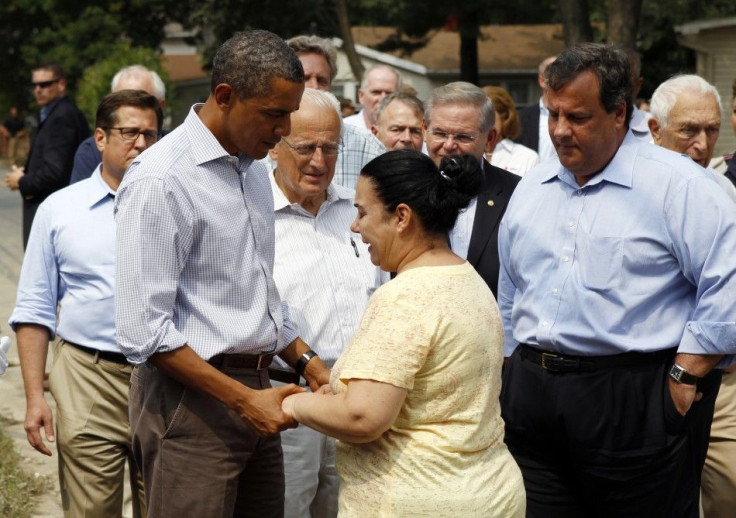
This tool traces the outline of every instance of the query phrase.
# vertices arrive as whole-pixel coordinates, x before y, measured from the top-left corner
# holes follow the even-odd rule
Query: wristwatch
[[[299,375],[303,377],[304,371],[308,362],[315,357],[318,356],[316,352],[310,350],[299,357],[295,365],[295,370]]]
[[[674,362],[669,372],[669,375],[675,382],[688,385],[697,385],[697,384],[701,378],[687,372],[685,368],[681,366]]]

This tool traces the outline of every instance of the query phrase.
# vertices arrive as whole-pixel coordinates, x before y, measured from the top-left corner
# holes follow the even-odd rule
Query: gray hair
[[[360,89],[364,90],[368,88],[368,80],[369,76],[373,71],[381,69],[387,70],[394,74],[396,78],[396,90],[400,89],[402,85],[402,79],[400,74],[397,70],[392,67],[388,65],[382,64],[374,64],[364,71],[361,82]]]
[[[316,54],[324,57],[330,69],[330,80],[333,82],[337,74],[337,50],[330,40],[314,35],[299,35],[286,40],[287,45],[297,53]]]
[[[420,99],[413,95],[401,91],[397,91],[384,97],[379,104],[375,115],[377,124],[380,120],[381,114],[388,105],[394,101],[402,103],[412,109],[416,115],[423,119],[424,113],[424,105]]]
[[[340,103],[336,97],[330,92],[320,90],[311,88],[305,88],[302,98],[300,106],[303,106],[305,101],[315,104],[319,108],[328,110],[330,109],[334,110],[338,118],[340,125],[339,135],[343,136],[343,119],[340,107]]]
[[[629,56],[623,49],[610,45],[594,43],[580,43],[572,46],[563,51],[545,70],[545,80],[550,89],[556,92],[571,82],[583,72],[590,71],[597,77],[601,103],[607,113],[612,113],[623,102],[626,106],[626,124],[627,128],[633,109],[633,84],[631,76],[631,68]]]
[[[478,87],[470,83],[461,81],[449,83],[433,90],[426,104],[425,111],[425,122],[428,127],[431,123],[431,113],[433,108],[438,105],[455,104],[459,104],[472,105],[478,109],[480,113],[480,125],[479,129],[481,133],[486,133],[491,130],[495,123],[495,112],[493,104],[490,98]]]
[[[147,75],[151,78],[154,91],[152,93],[156,99],[160,101],[165,99],[166,95],[165,86],[160,76],[154,71],[149,69],[141,65],[137,64],[123,68],[116,73],[111,82],[111,91],[114,92],[118,90],[118,85],[122,80],[134,77],[139,77]]]
[[[212,93],[218,85],[225,83],[231,85],[239,98],[244,99],[268,95],[271,90],[271,79],[280,78],[296,83],[304,83],[303,67],[295,52],[279,36],[264,30],[254,30],[237,33],[220,46],[213,60],[211,83]]]
[[[693,74],[686,75],[678,75],[667,80],[660,84],[653,94],[650,103],[650,112],[654,118],[658,120],[663,127],[667,126],[669,114],[675,105],[679,96],[685,92],[688,91],[703,95],[713,95],[720,113],[721,107],[721,101],[720,96],[716,88],[701,77]]]

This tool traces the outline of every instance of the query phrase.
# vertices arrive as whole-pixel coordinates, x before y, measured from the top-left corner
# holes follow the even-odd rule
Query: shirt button
[[[549,325],[547,321],[543,321],[542,324],[543,327],[548,327],[548,325]]]
[[[569,262],[569,260],[570,260],[568,256],[563,256],[563,259],[562,257],[563,262]]]
[[[555,294],[559,293],[558,292],[558,290],[559,289],[556,288],[552,289],[552,293]]]
[[[569,221],[568,223],[568,227],[573,228],[575,225],[576,224],[572,221]]]

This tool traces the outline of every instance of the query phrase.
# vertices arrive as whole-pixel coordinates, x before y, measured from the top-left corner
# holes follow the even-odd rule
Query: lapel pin
[[[493,200],[489,200],[487,203],[487,204],[489,207],[493,207],[494,206],[494,202]]]

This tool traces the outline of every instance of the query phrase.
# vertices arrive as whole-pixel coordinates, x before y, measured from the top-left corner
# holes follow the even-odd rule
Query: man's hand
[[[283,430],[296,427],[298,423],[293,417],[283,412],[282,407],[283,400],[293,394],[304,392],[303,388],[293,384],[261,390],[248,390],[248,396],[240,399],[241,403],[235,409],[243,420],[260,436],[264,437],[276,434]]]
[[[32,447],[44,455],[50,456],[53,454],[46,445],[43,440],[40,429],[43,428],[47,440],[51,442],[55,441],[52,411],[44,398],[40,397],[28,401],[24,428],[26,432],[28,441]]]
[[[307,363],[304,373],[304,377],[307,381],[311,390],[315,393],[319,391],[322,386],[329,385],[330,379],[330,370],[319,357],[315,357]]]
[[[24,168],[13,165],[11,172],[6,174],[5,179],[5,183],[8,188],[14,191],[19,189],[19,183],[20,179],[24,176]]]
[[[683,416],[685,416],[694,402],[702,399],[703,394],[697,391],[696,385],[689,385],[675,382],[673,379],[668,377],[669,388],[672,399],[678,412]]]

